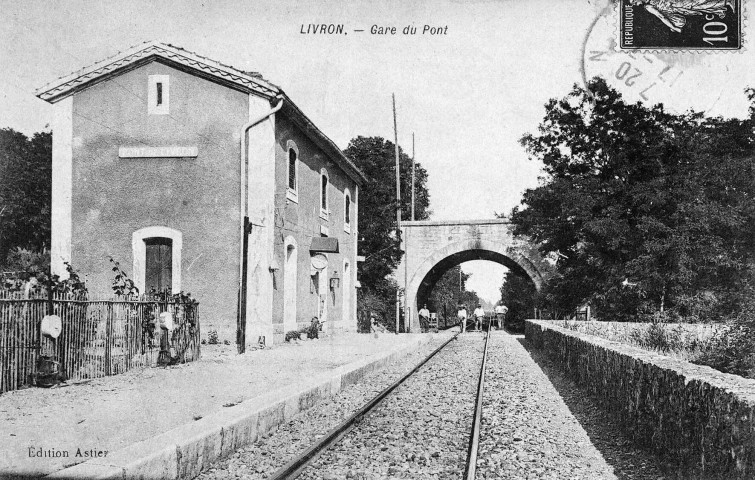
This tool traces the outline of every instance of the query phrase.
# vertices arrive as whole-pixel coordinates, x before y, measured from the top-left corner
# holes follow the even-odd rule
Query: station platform
[[[48,389],[31,388],[0,394],[0,478],[146,478],[193,478],[205,466],[247,444],[321,400],[335,394],[344,386],[358,381],[367,374],[407,355],[437,336],[453,336],[453,330],[435,334],[345,334],[292,344],[283,344],[238,355],[232,345],[202,345],[202,360],[178,366],[135,370],[121,375],[67,384]]]

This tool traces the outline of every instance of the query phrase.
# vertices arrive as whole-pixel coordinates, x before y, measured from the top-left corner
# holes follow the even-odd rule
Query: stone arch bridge
[[[536,289],[540,290],[546,278],[552,272],[552,267],[539,253],[536,245],[521,237],[514,237],[513,232],[514,226],[506,219],[486,220],[438,221],[412,221],[402,222],[402,249],[405,253],[395,274],[399,285],[405,292],[404,312],[411,320],[411,330],[416,331],[419,327],[417,314],[419,303],[428,297],[434,285],[446,271],[462,263],[472,260],[489,260],[500,264],[531,279]]]

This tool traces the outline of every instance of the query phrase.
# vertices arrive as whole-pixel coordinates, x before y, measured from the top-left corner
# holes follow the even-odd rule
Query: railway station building
[[[255,343],[260,334],[280,342],[287,331],[308,325],[315,315],[323,322],[325,331],[356,330],[356,274],[358,194],[365,176],[281,89],[258,74],[234,68],[171,45],[153,42],[142,44],[59,79],[38,90],[38,97],[54,104],[53,135],[52,236],[51,257],[53,272],[65,277],[65,261],[85,276],[90,292],[108,294],[113,278],[108,257],[117,260],[143,293],[152,289],[190,292],[199,302],[203,334],[216,329],[221,340],[235,341],[241,285],[246,284],[246,343]],[[244,235],[249,244],[244,255]]]

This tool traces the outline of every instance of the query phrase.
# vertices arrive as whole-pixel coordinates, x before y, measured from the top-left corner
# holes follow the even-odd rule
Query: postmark
[[[667,50],[740,50],[743,44],[742,39],[742,0],[619,0],[619,45],[622,50],[656,49]]]
[[[583,85],[589,89],[588,81],[595,77],[601,77],[613,88],[620,92],[628,102],[640,101],[649,105],[663,104],[666,109],[680,113],[690,110],[715,115],[732,115],[733,110],[738,115],[746,115],[749,104],[743,92],[745,87],[749,86],[747,73],[750,69],[748,56],[730,50],[727,54],[716,54],[700,55],[701,51],[680,49],[620,49],[618,36],[621,4],[613,0],[605,0],[595,6],[595,17],[586,30],[582,45],[580,62]]]

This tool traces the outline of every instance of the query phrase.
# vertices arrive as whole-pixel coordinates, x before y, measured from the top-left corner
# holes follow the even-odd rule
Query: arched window
[[[299,155],[297,146],[293,141],[289,140],[287,143],[288,150],[287,171],[287,198],[298,203],[298,159]]]
[[[351,226],[351,194],[348,188],[346,188],[344,196],[344,231],[350,234]]]
[[[320,216],[327,219],[329,213],[328,204],[328,186],[329,180],[327,171],[323,168],[321,170],[320,193]]]

